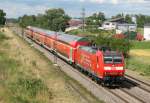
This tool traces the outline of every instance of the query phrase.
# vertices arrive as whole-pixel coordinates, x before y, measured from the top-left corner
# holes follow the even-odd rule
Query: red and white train
[[[102,81],[103,84],[113,84],[120,83],[124,80],[125,66],[123,54],[116,51],[105,51],[105,52],[101,50],[92,48],[88,39],[84,37],[80,37],[78,36],[61,33],[57,33],[52,31],[42,29],[34,27],[28,26],[25,31],[26,36],[31,39],[38,43],[39,43],[48,49],[54,52],[59,56],[71,64],[73,64],[79,67],[83,70],[87,72],[99,81]]]

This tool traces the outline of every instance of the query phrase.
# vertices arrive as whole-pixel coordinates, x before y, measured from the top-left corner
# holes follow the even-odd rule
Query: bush
[[[27,78],[18,78],[16,82],[10,83],[8,88],[9,88],[11,95],[11,102],[14,103],[39,103],[43,102],[44,99],[44,102],[47,98],[47,100],[52,99],[52,93],[50,92],[49,91],[48,87],[45,85],[41,79],[37,79],[31,78],[25,77]],[[40,99],[38,98],[42,96],[44,98],[42,101],[38,100]]]
[[[6,35],[0,32],[0,42],[3,42],[1,41],[9,39],[9,37],[5,36]]]
[[[38,93],[39,92],[44,90],[45,92],[45,90],[48,91],[48,89],[44,83],[39,79],[29,79],[25,78],[27,79],[21,78],[19,78],[16,83],[12,84],[12,85],[11,89],[15,96],[15,93],[17,96],[18,92],[20,94],[21,93],[26,94],[31,97],[35,97]]]
[[[112,50],[122,52],[126,58],[128,55],[128,53],[130,49],[131,45],[130,41],[125,39],[117,39],[109,37],[110,38],[102,36],[101,35],[97,37],[96,36],[95,40],[93,40],[96,45],[103,45],[111,48]]]

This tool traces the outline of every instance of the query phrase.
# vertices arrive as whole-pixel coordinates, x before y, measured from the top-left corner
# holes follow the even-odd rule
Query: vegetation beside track
[[[143,42],[136,41],[132,41],[132,49],[130,51],[130,57],[127,64],[128,64],[128,69],[139,72],[141,74],[139,75],[148,76],[150,77],[150,42],[148,41],[141,41]]]
[[[57,68],[53,66],[51,62],[40,52],[34,49],[25,42],[22,40],[17,36],[11,33],[10,31],[6,30],[5,35],[4,33],[0,33],[0,102],[5,103],[84,103],[81,99],[81,97],[72,89],[67,81],[69,80],[73,82],[77,87],[82,94],[87,97],[90,101],[94,103],[96,103],[100,102],[96,99],[81,86],[63,73]]]
[[[150,41],[139,41],[141,42],[137,41],[133,41],[132,44],[132,49],[150,49]]]
[[[150,54],[150,49],[143,49],[145,50],[141,49],[132,49],[130,52],[130,57],[127,62],[127,68],[131,70],[139,72],[139,74],[145,76],[149,76],[150,78],[150,56],[149,52]]]
[[[98,35],[110,36],[116,33],[115,32],[114,30],[105,30],[95,29],[94,27],[88,26],[87,26],[84,31],[81,29],[72,30],[66,33],[68,33],[74,35],[88,36],[97,36],[95,35],[99,36]]]

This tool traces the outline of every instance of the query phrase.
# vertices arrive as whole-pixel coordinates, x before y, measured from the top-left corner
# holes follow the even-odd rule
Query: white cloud
[[[99,3],[104,3],[106,1],[104,0],[78,0],[81,2],[86,2]]]
[[[128,3],[146,3],[146,1],[144,0],[127,0]]]
[[[106,1],[104,0],[90,0],[90,2],[97,3],[104,3]]]
[[[118,4],[118,0],[112,0],[113,5],[114,4]]]
[[[44,6],[39,5],[33,6],[32,6],[25,4],[21,3],[3,2],[4,3],[0,3],[0,9],[2,9],[6,12],[7,16],[7,17],[11,18],[12,17],[16,17],[21,16],[25,14],[30,14],[28,15],[33,14],[44,13],[45,10],[49,8],[48,7],[44,5]]]
[[[135,3],[146,3],[147,0],[78,0],[81,2],[85,2],[98,3],[102,4],[103,3],[110,3],[114,4],[125,3],[130,3],[128,4]]]
[[[84,2],[86,0],[79,0],[80,2]]]
[[[4,1],[0,2],[0,9],[2,9],[7,13],[7,17],[16,17],[21,16],[25,14],[33,14],[44,13],[45,11],[46,10],[53,7],[56,8],[60,7],[65,9],[67,14],[68,12],[70,16],[80,16],[81,5],[79,4],[85,3],[85,7],[88,13],[86,14],[92,13],[90,12],[95,12],[96,10],[100,10],[107,11],[104,13],[110,13],[108,14],[114,15],[114,13],[115,12],[119,13],[122,12],[127,12],[134,11],[136,14],[136,12],[141,13],[149,14],[149,12],[150,2],[147,0],[54,0],[39,0],[40,2],[33,0],[21,0],[25,2],[17,2],[20,0],[13,0],[15,1],[9,0],[2,0]],[[114,4],[112,5],[106,5],[108,4]],[[102,4],[100,7],[99,4]],[[42,6],[41,4],[42,2]],[[111,11],[115,11],[113,12]],[[70,6],[71,5],[73,6]],[[115,6],[116,5],[118,6]]]

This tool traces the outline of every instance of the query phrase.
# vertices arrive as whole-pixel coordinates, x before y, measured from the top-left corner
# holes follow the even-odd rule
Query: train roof
[[[97,53],[95,52],[98,51],[89,46],[80,46],[79,48],[82,50],[95,54],[93,53]]]
[[[57,33],[60,34],[57,38],[58,40],[68,43],[75,42],[79,42],[82,41],[80,42],[84,41],[88,41],[88,39],[84,37],[81,37],[73,35],[62,33]]]
[[[115,51],[105,51],[104,54],[104,56],[122,56],[122,53]]]
[[[66,34],[62,32],[56,32],[52,31],[39,28],[30,26],[26,27],[29,29],[31,29],[36,32],[40,32],[44,34],[53,38],[57,38],[58,40],[71,45],[76,45],[76,41],[77,42],[89,42],[87,38],[85,37],[81,37],[69,34]],[[74,42],[75,44],[73,44]]]
[[[44,29],[43,29],[36,27],[28,26],[27,28],[31,29],[36,32],[45,33],[43,34],[53,36],[57,33],[56,32]]]

